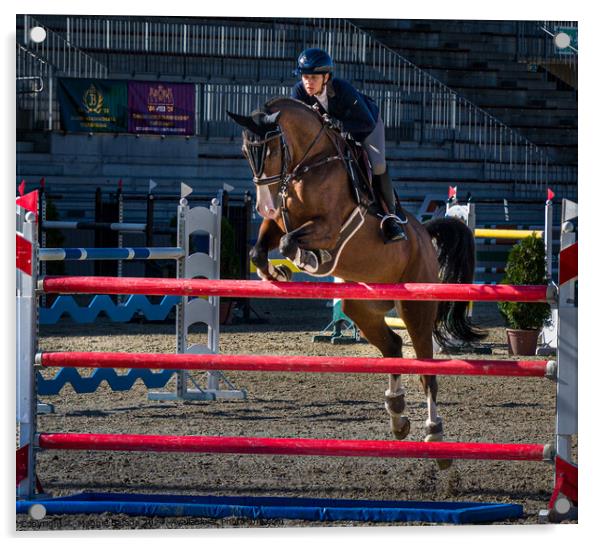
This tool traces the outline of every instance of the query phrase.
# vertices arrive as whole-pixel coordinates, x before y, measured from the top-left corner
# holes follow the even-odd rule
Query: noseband
[[[283,179],[290,163],[291,159],[290,153],[283,134],[279,126],[278,129],[268,132],[263,140],[250,140],[245,136],[242,149],[244,154],[248,161],[253,173],[253,181],[255,185],[260,186],[272,184],[279,182]],[[280,174],[267,177],[263,177],[263,172],[265,164],[265,160],[268,148],[268,143],[278,138],[279,139],[281,154],[284,159],[281,164],[281,169]]]

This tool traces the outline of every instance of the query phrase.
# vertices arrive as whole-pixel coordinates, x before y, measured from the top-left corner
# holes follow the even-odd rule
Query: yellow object
[[[294,263],[287,259],[271,259],[270,262],[273,266],[282,265],[286,265],[293,273],[297,273],[302,272]],[[250,262],[250,273],[256,273],[257,269],[254,263]]]
[[[403,329],[407,328],[406,327],[404,322],[401,318],[395,317],[389,317],[388,315],[385,319],[386,324],[392,328]]]
[[[475,231],[475,237],[480,238],[510,239],[523,239],[533,235],[538,238],[543,238],[543,231],[533,230],[499,229],[491,229],[477,228]]]

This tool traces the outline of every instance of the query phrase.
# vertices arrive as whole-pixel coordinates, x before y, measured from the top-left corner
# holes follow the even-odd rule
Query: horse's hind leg
[[[360,329],[362,333],[371,344],[378,348],[384,357],[402,357],[402,339],[388,327],[383,316],[393,305],[389,302],[382,301],[378,302],[355,300],[343,300],[343,310],[355,323]],[[410,422],[407,416],[403,415],[405,408],[405,390],[401,384],[401,375],[389,375],[389,387],[385,392],[385,408],[389,415],[391,430],[396,439],[404,439],[410,431]]]
[[[432,333],[437,311],[437,302],[415,302],[397,302],[396,307],[398,312],[403,319],[418,359],[433,359]],[[427,417],[425,425],[425,441],[443,441],[443,422],[437,411],[437,399],[438,387],[436,375],[420,375],[420,381],[427,401]],[[451,464],[451,460],[438,459],[437,463],[440,469],[447,469]]]
[[[385,392],[385,408],[390,418],[390,425],[392,433],[396,439],[401,440],[406,438],[410,431],[411,426],[409,418],[403,414],[405,407],[405,389],[401,383],[401,376],[398,374],[389,374],[389,387]],[[401,354],[395,356],[401,356]]]

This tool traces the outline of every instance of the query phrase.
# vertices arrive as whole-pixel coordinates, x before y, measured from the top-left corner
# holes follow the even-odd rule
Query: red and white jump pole
[[[578,213],[577,203],[567,200],[562,201],[561,247],[559,259],[557,355],[558,369],[557,386],[556,429],[555,486],[549,505],[550,512],[561,517],[571,513],[578,503],[578,470],[572,455],[572,441],[578,430],[578,313],[576,284],[578,277],[578,245],[577,241]],[[542,513],[549,517],[549,513]]]

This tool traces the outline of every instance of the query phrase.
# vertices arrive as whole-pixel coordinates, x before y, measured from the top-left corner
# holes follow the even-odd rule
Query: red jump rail
[[[550,456],[546,446],[541,444],[510,444],[388,441],[384,440],[343,440],[243,437],[133,435],[54,433],[41,433],[38,438],[39,448],[63,450],[120,451],[182,452],[193,453],[221,453],[283,455],[374,457],[440,459],[458,459],[540,461],[548,460]]]
[[[316,299],[406,300],[433,301],[498,301],[547,302],[552,296],[552,289],[544,285],[531,285],[527,286],[421,283],[373,284],[355,283],[295,282],[272,282],[245,280],[174,279],[154,278],[78,277],[47,277],[40,281],[40,288],[47,293],[74,294],[103,294],[126,295],[134,294],[155,295],[242,297],[259,298]]]
[[[51,352],[39,354],[35,361],[43,367],[88,368],[158,369],[189,370],[224,370],[275,372],[359,373],[486,376],[553,377],[555,368],[554,363],[541,360],[460,360],[359,357],[255,355],[191,354],[93,352]]]

